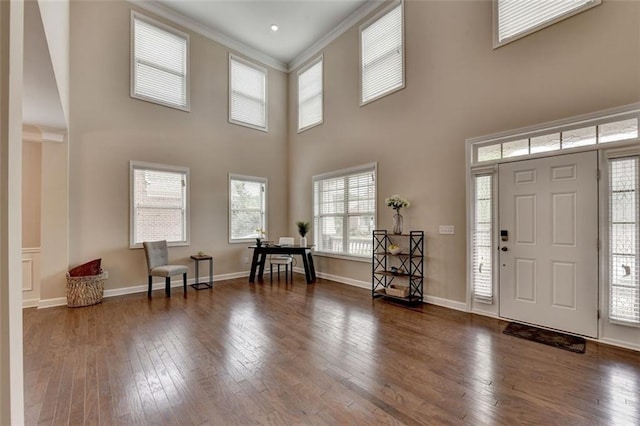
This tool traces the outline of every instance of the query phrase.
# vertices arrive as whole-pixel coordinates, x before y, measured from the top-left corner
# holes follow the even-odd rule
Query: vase
[[[403,230],[403,217],[399,212],[399,210],[394,214],[393,219],[393,223],[392,232],[397,235],[402,234]]]
[[[301,237],[300,240],[300,246],[302,247],[306,247],[307,245],[307,238],[305,237]]]

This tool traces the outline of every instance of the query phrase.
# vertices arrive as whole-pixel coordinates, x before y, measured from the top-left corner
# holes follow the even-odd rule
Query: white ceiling
[[[223,37],[227,38],[288,66],[313,45],[337,27],[350,16],[363,14],[382,4],[382,0],[215,0],[132,0],[137,4],[157,12],[158,5],[163,9],[173,11]],[[270,27],[273,23],[279,26],[278,32],[273,32]]]

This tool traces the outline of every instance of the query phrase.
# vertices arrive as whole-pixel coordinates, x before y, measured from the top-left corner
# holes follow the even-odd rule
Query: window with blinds
[[[266,84],[267,70],[233,55],[229,55],[229,76],[230,80],[229,85],[229,100],[230,104],[229,109],[229,122],[260,130],[267,131],[267,89]]]
[[[351,169],[338,171],[313,177],[314,240],[316,247],[316,251],[325,253],[361,257],[372,257],[372,233],[375,228],[376,206],[376,164],[371,164]]]
[[[132,12],[131,18],[132,34],[131,91],[131,97],[187,111],[189,110],[189,93],[188,60],[189,37],[188,35],[137,13]]]
[[[131,199],[130,226],[131,230],[130,245],[133,248],[142,246],[142,242],[165,240],[171,245],[185,245],[189,244],[188,227],[188,193],[189,169],[185,168],[146,163],[132,162],[130,164]]]
[[[241,176],[233,174],[229,176],[229,242],[247,242],[259,237],[266,237],[267,222],[266,217],[267,183],[267,179],[258,177]],[[265,234],[261,233],[262,230]]]
[[[404,88],[404,46],[403,1],[400,4],[360,27],[361,61],[361,105],[362,105]]]
[[[602,0],[565,0],[543,1],[519,0],[494,0],[494,14],[496,21],[496,47],[517,39],[581,12],[587,9],[600,4]]]
[[[477,175],[473,177],[474,185],[474,202],[472,238],[472,276],[473,294],[476,301],[487,303],[493,303],[493,246],[492,242],[493,204],[493,176],[489,174],[485,175]]]
[[[638,270],[640,250],[640,236],[638,226],[640,220],[639,187],[639,156],[609,159],[609,320],[640,325],[640,275]]]
[[[323,122],[323,57],[321,56],[307,67],[298,73],[298,132],[306,130]]]

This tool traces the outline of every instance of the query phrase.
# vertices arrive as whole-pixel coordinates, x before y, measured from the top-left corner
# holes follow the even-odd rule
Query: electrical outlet
[[[439,228],[439,233],[442,234],[452,235],[455,234],[453,225],[440,225]]]

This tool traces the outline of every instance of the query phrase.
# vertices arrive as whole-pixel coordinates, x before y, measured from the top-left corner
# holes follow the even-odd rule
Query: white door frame
[[[638,329],[632,326],[612,324],[608,319],[608,306],[604,306],[608,298],[608,251],[604,243],[608,241],[608,214],[602,214],[608,203],[608,185],[606,161],[612,155],[617,155],[622,152],[635,152],[640,154],[640,135],[624,140],[593,144],[581,147],[525,155],[517,157],[484,161],[477,161],[479,147],[491,145],[573,129],[599,125],[609,122],[634,118],[640,122],[640,102],[629,105],[519,129],[466,140],[466,157],[467,243],[467,311],[487,316],[499,318],[498,304],[499,294],[497,274],[493,274],[493,303],[488,303],[473,299],[473,275],[472,266],[473,243],[472,238],[474,197],[473,180],[476,175],[489,174],[493,176],[494,199],[493,208],[493,236],[492,241],[494,252],[498,246],[497,213],[498,199],[497,164],[526,159],[541,158],[565,154],[597,150],[601,175],[599,182],[599,237],[601,244],[598,257],[600,274],[598,278],[599,308],[601,314],[598,323],[599,341],[640,351],[640,341]],[[492,257],[493,271],[498,271],[498,254]]]

